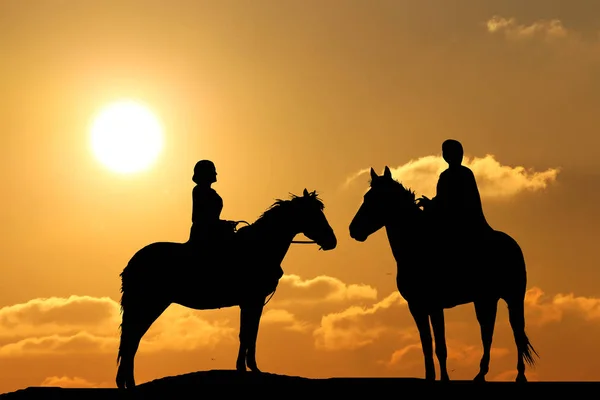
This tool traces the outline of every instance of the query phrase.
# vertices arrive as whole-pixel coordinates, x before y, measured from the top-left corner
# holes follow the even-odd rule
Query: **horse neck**
[[[273,259],[280,263],[285,256],[294,238],[299,232],[292,222],[292,219],[283,207],[275,210],[271,210],[265,214],[253,224],[256,237],[261,241],[274,247]]]
[[[385,224],[386,232],[393,255],[399,266],[401,258],[405,260],[408,258],[413,257],[420,245],[420,240],[428,239],[419,234],[421,227],[417,224],[418,210],[406,210],[404,213],[397,209],[390,212]],[[410,251],[409,254],[406,250]]]

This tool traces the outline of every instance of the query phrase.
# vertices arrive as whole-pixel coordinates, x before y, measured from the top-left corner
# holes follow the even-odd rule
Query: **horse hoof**
[[[237,365],[236,363],[236,370],[239,372],[246,372],[246,365],[242,363],[238,363]]]
[[[485,375],[479,374],[472,380],[475,382],[486,382]]]
[[[250,371],[256,373],[261,373],[262,371],[255,365],[251,366],[249,366]]]
[[[449,376],[447,375],[443,375],[440,379],[440,381],[445,382],[449,382],[450,380]]]
[[[525,375],[523,374],[524,375],[519,374],[518,376],[517,374],[516,382],[519,383],[523,383],[527,382],[527,379]]]
[[[124,382],[117,388],[120,390],[131,390],[135,389],[136,385],[135,382]]]
[[[131,389],[135,388],[136,384],[134,379],[127,379],[121,376],[117,376],[116,381],[117,388],[120,390],[124,390]]]
[[[125,389],[125,384],[124,380],[119,377],[117,377],[116,381],[116,385],[118,389]]]

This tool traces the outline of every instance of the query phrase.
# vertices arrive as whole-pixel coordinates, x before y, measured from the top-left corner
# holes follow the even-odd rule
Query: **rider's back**
[[[192,212],[192,226],[190,234],[190,242],[204,241],[212,235],[219,225],[220,216],[223,206],[223,201],[221,197],[213,188],[196,186],[192,192],[193,207]]]
[[[447,169],[441,173],[437,186],[437,191],[435,199],[435,208],[444,224],[453,224],[455,229],[466,230],[477,230],[489,226],[484,215],[480,195],[473,172],[467,167],[463,165],[459,165]]]

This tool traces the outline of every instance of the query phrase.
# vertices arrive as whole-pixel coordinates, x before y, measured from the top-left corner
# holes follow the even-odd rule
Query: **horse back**
[[[155,242],[145,246],[137,251],[128,262],[121,275],[125,274],[129,271],[136,270],[140,268],[149,269],[153,266],[157,266],[167,261],[179,262],[181,257],[186,257],[189,252],[188,247],[191,246],[185,243],[167,242]]]

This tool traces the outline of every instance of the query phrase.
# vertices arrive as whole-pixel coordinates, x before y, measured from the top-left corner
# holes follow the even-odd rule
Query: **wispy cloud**
[[[387,325],[383,323],[377,318],[372,318],[376,314],[393,307],[401,307],[406,305],[406,301],[401,296],[398,292],[393,292],[388,296],[370,307],[360,306],[352,306],[340,312],[332,313],[322,317],[320,326],[313,333],[315,340],[315,345],[318,349],[331,350],[350,350],[359,348],[373,343],[381,334],[390,329]]]
[[[486,22],[487,31],[494,34],[504,34],[507,38],[516,40],[536,37],[544,39],[549,39],[564,38],[570,34],[559,19],[543,20],[535,21],[528,25],[517,23],[516,18],[507,18],[499,16],[494,16]]]
[[[113,386],[112,383],[103,382],[99,383],[91,382],[85,379],[80,377],[56,376],[51,376],[44,379],[40,386],[60,387],[65,388],[92,388],[109,387]]]
[[[559,168],[550,168],[544,171],[537,172],[532,169],[521,166],[511,166],[503,165],[495,159],[494,155],[487,155],[482,158],[475,157],[471,158],[465,157],[462,163],[472,170],[476,178],[482,198],[505,198],[517,195],[522,192],[543,190],[556,180],[560,170]],[[394,168],[390,167],[393,177],[403,183],[403,185],[412,189],[419,195],[423,194],[429,196],[435,195],[437,181],[441,172],[447,168],[447,164],[441,156],[425,156]],[[346,181],[345,186],[347,187],[359,178],[368,174],[371,168],[365,168],[351,175]]]

